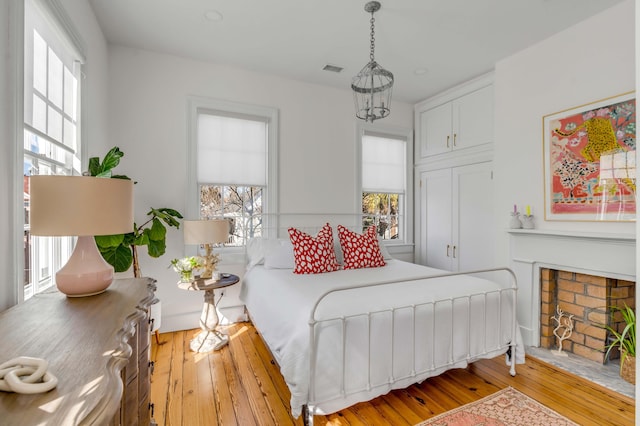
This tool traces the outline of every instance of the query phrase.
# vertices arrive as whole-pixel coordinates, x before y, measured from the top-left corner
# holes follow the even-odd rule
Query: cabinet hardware
[[[153,375],[155,367],[155,362],[153,361],[149,361],[148,366],[149,366],[150,374]]]
[[[456,248],[457,248],[454,244],[453,249],[453,258],[456,258]]]
[[[154,410],[155,406],[154,403],[149,403],[149,406],[148,407],[151,412],[151,417],[155,416],[154,415]]]
[[[453,145],[455,148],[456,144],[457,134],[455,133],[454,132],[453,139]]]
[[[446,250],[446,256],[449,257],[450,257],[450,245],[447,245]]]
[[[447,135],[446,146],[448,148],[450,147],[449,140],[450,142],[450,137],[451,136]]]

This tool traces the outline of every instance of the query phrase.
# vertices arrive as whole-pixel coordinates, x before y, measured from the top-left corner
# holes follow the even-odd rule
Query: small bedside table
[[[204,291],[204,303],[202,313],[200,319],[200,326],[202,330],[190,343],[190,350],[202,353],[220,349],[227,344],[229,339],[227,335],[223,334],[216,330],[219,320],[216,308],[214,290],[219,289],[233,285],[239,282],[239,277],[236,275],[222,273],[220,280],[206,279],[199,279],[190,283],[179,283],[178,287],[185,290]]]

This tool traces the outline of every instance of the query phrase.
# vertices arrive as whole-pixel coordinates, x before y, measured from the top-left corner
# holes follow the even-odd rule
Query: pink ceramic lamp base
[[[97,247],[93,236],[79,236],[76,245],[72,254],[65,266],[60,269],[56,274],[56,285],[60,291],[70,297],[81,297],[99,294],[105,291],[113,281],[114,275],[114,269],[102,257]]]

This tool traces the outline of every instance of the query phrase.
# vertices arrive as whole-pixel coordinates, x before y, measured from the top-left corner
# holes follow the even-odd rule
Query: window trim
[[[376,136],[405,139],[406,145],[405,192],[402,201],[402,212],[401,216],[404,220],[404,225],[402,229],[403,235],[397,239],[393,240],[382,240],[382,243],[389,246],[396,245],[413,245],[413,175],[413,130],[405,128],[378,124],[372,124],[358,121],[356,133],[356,174],[355,178],[356,184],[355,209],[358,214],[362,214],[362,141],[365,133]]]
[[[279,187],[278,182],[278,160],[279,112],[277,108],[253,105],[204,97],[190,96],[187,102],[187,163],[188,177],[187,182],[186,219],[199,219],[200,215],[199,204],[199,190],[197,176],[197,130],[198,114],[202,112],[208,112],[225,116],[235,116],[260,119],[266,121],[268,130],[267,135],[267,191],[263,213],[268,217],[277,217],[279,207],[278,198]],[[274,225],[270,224],[265,229],[270,229]]]
[[[12,13],[14,20],[15,26],[11,28],[15,42],[13,46],[16,53],[16,65],[14,70],[16,74],[17,88],[15,104],[16,108],[14,138],[16,176],[21,176],[15,183],[14,187],[15,211],[15,224],[14,245],[18,248],[15,253],[23,253],[15,258],[14,265],[16,271],[14,284],[15,288],[16,303],[24,302],[25,298],[24,270],[25,266],[24,251],[24,238],[25,222],[24,213],[23,166],[25,157],[24,142],[25,128],[30,127],[25,121],[24,108],[25,104],[24,97],[26,84],[30,84],[25,80],[25,54],[26,44],[25,33],[26,3],[15,1]],[[60,0],[29,0],[51,27],[57,39],[75,58],[75,62],[80,66],[78,82],[78,96],[80,107],[77,123],[76,134],[79,139],[76,146],[80,154],[79,159],[81,165],[88,163],[87,143],[88,139],[88,127],[83,125],[88,115],[88,92],[86,88],[86,46],[84,40],[74,25]],[[75,243],[71,243],[68,254],[64,253],[64,261],[61,260],[61,253],[54,251],[53,256],[51,276],[56,273],[70,255]],[[52,246],[58,251],[62,245],[60,241],[53,240]],[[46,135],[45,139],[59,146],[59,144]],[[32,271],[32,279],[36,276]]]

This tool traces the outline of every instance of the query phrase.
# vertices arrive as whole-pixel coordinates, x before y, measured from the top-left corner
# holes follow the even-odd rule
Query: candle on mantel
[[[530,207],[528,204],[526,207],[526,215],[529,216],[531,215]]]

